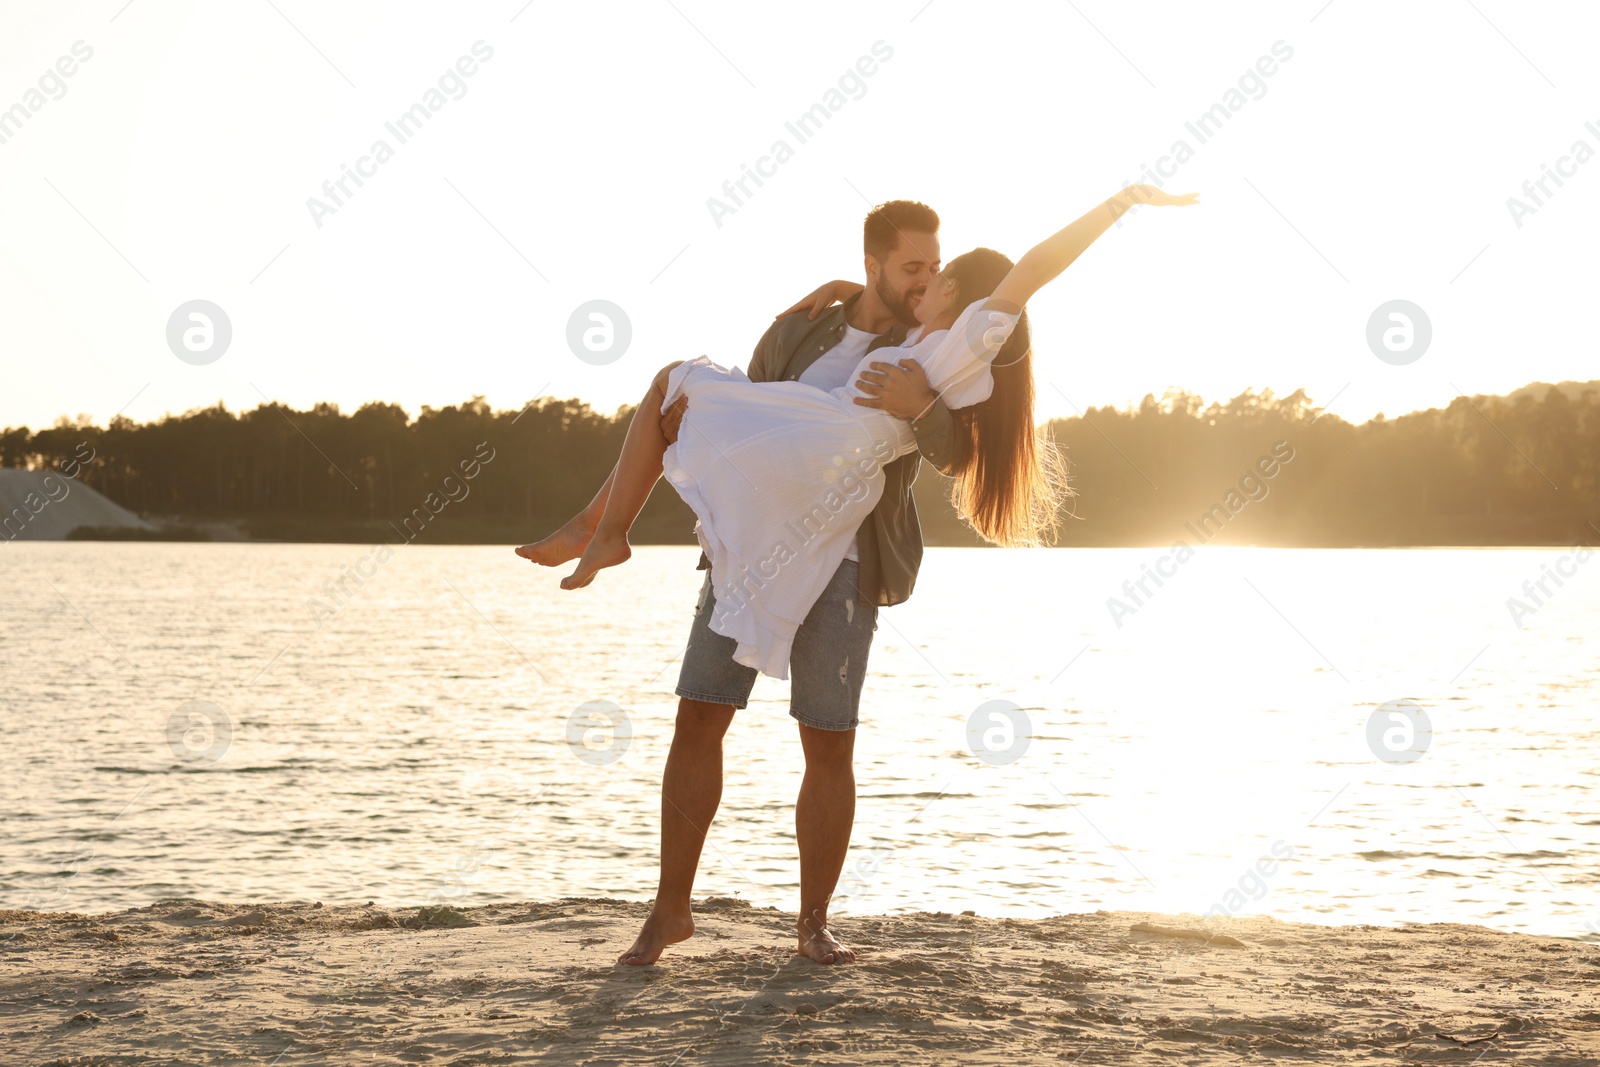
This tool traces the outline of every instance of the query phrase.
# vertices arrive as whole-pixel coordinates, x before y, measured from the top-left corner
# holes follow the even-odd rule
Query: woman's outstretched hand
[[[1188,206],[1197,204],[1199,193],[1171,194],[1154,185],[1140,184],[1128,186],[1117,196],[1131,206],[1146,204],[1153,206]]]

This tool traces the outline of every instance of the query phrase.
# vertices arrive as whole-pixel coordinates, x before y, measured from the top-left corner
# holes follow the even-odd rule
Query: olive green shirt
[[[883,466],[886,482],[882,499],[857,530],[859,601],[872,607],[899,604],[911,596],[923,552],[921,532],[911,489],[924,456],[939,470],[949,470],[952,457],[952,415],[941,398],[922,417],[911,422],[919,450],[900,457]],[[789,314],[776,320],[755,347],[747,373],[752,382],[795,380],[817,359],[844,338],[848,310],[861,298],[859,294],[808,321],[804,313]],[[868,352],[901,343],[906,329],[898,325],[869,344]],[[699,569],[708,569],[710,562],[702,552]]]

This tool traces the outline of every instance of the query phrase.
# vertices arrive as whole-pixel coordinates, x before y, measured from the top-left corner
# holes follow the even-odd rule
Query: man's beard
[[[914,289],[902,295],[891,287],[886,277],[881,274],[875,287],[876,293],[883,305],[904,325],[909,328],[919,325],[909,299],[914,295],[921,295],[923,289]]]

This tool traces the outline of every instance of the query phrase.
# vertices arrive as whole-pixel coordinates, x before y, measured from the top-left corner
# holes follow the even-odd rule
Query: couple
[[[692,936],[691,891],[704,840],[721,798],[723,736],[760,673],[791,680],[791,716],[797,719],[806,765],[795,814],[802,882],[796,953],[826,965],[856,958],[829,929],[828,910],[847,853],[854,815],[853,740],[878,607],[904,602],[911,593],[923,549],[911,489],[922,457],[953,479],[952,501],[964,520],[990,543],[1036,545],[1051,535],[1065,486],[1056,456],[1033,424],[1032,356],[1025,304],[1133,206],[1193,204],[1195,199],[1139,184],[1127,187],[1029,251],[1018,263],[980,247],[940,267],[937,214],[919,202],[893,201],[874,208],[864,221],[865,285],[829,282],[778,318],[757,345],[747,374],[698,357],[660,370],[632,419],[618,462],[593,500],[560,530],[516,552],[546,567],[579,560],[561,587],[576,589],[629,557],[627,532],[663,473],[697,514],[703,583],[677,687],[680,703],[662,784],[660,877],[652,911],[620,963],[652,964],[666,946]]]

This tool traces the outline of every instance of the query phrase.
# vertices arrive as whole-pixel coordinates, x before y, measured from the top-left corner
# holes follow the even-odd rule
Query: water
[[[914,600],[881,613],[858,744],[859,825],[840,900],[844,913],[939,910],[1022,917],[1105,908],[1260,913],[1320,923],[1446,921],[1593,939],[1600,917],[1595,701],[1600,563],[1588,558],[1537,606],[1522,591],[1571,550],[1254,550],[1208,547],[1180,565],[1118,626],[1105,604],[1161,550],[929,551]],[[699,581],[693,548],[648,548],[577,595],[501,548],[403,546],[381,561],[360,545],[12,544],[0,546],[0,660],[6,697],[0,906],[99,912],[172,897],[408,904],[653,894],[659,772],[670,737],[677,667]],[[695,890],[793,909],[799,881],[791,827],[801,754],[782,683],[762,679],[727,740],[728,783]],[[1366,737],[1377,705],[1411,698],[1432,721],[1432,744],[1412,763],[1379,760]],[[1019,759],[991,766],[969,749],[968,717],[990,700],[1014,701],[1032,721]],[[605,762],[608,729],[568,737],[574,711],[607,700],[626,713],[621,758]],[[323,583],[365,573],[339,606]],[[1507,598],[1536,608],[1514,626]]]

